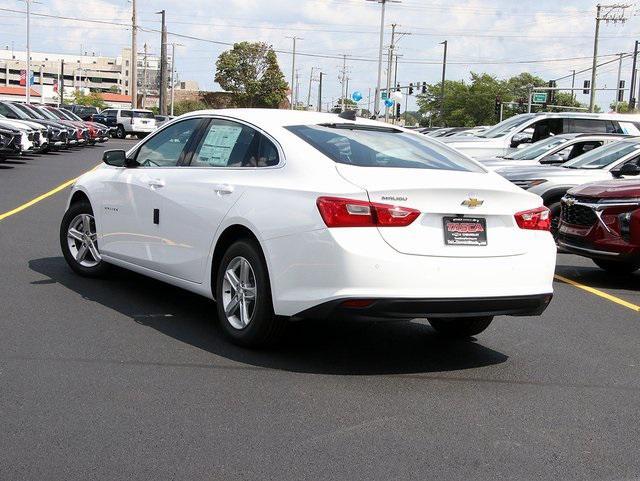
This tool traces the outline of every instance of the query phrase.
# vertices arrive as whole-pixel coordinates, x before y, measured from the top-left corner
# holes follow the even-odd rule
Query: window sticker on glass
[[[211,126],[205,138],[201,148],[198,154],[198,161],[209,165],[222,167],[228,165],[231,153],[242,131],[242,126],[221,125]]]

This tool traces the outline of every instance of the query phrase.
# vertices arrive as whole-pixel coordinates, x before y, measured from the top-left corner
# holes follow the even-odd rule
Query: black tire
[[[550,231],[554,239],[558,239],[558,231],[560,219],[561,211],[561,203],[559,200],[549,204],[548,207],[550,211],[551,221],[551,227]]]
[[[127,134],[123,126],[122,125],[118,125],[115,136],[119,139],[125,139]]]
[[[149,134],[145,133],[139,133],[135,135],[138,137],[136,138],[140,139],[144,139]]]
[[[254,348],[270,346],[277,342],[282,335],[286,324],[286,320],[274,314],[269,277],[264,257],[260,248],[253,240],[243,239],[232,244],[225,252],[216,271],[215,293],[217,313],[221,328],[230,339],[236,344],[246,347]],[[254,275],[256,296],[252,306],[249,322],[242,328],[234,327],[225,311],[223,299],[223,287],[225,274],[231,263],[239,257],[244,258],[250,265]],[[226,294],[230,296],[230,289]]]
[[[486,316],[482,317],[462,318],[448,318],[428,319],[432,327],[440,334],[448,337],[461,338],[466,338],[477,335],[485,330],[491,323],[493,319],[493,316]]]
[[[602,269],[608,272],[615,275],[629,275],[635,272],[640,268],[640,264],[628,263],[598,259],[592,259],[595,264]]]
[[[67,235],[71,223],[78,215],[87,214],[93,216],[93,212],[90,204],[85,201],[80,201],[72,204],[65,213],[62,220],[60,228],[60,244],[63,255],[66,261],[73,271],[82,276],[89,277],[100,277],[105,276],[110,269],[110,265],[101,260],[96,265],[87,267],[79,263],[71,252]]]

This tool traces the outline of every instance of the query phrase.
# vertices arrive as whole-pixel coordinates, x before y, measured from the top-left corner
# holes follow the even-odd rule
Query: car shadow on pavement
[[[566,277],[594,288],[626,290],[635,292],[640,291],[640,270],[633,274],[623,275],[612,274],[594,265],[593,267],[565,265],[556,265],[556,274]]]
[[[281,342],[270,350],[250,350],[235,346],[225,338],[215,322],[215,306],[213,301],[149,278],[118,268],[105,279],[89,279],[78,276],[69,269],[62,257],[51,257],[31,260],[28,267],[49,279],[32,282],[32,286],[58,283],[87,299],[100,304],[177,340],[234,361],[261,367],[296,372],[350,375],[401,374],[460,370],[503,363],[508,359],[507,355],[484,346],[474,340],[450,340],[436,334],[425,321],[364,323],[342,322],[338,319],[322,322],[292,322]]]

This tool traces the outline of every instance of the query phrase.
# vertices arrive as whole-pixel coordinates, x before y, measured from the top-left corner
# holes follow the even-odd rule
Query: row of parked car
[[[0,103],[0,158],[31,153],[44,153],[54,150],[58,150],[80,145],[89,145],[108,141],[110,134],[110,128],[100,123],[83,120],[67,109],[38,104],[30,104],[4,101]]]
[[[560,250],[591,258],[599,267],[617,274],[630,273],[640,269],[640,182],[637,178],[640,173],[640,115],[564,113],[520,114],[472,136],[445,136],[438,139],[471,156],[525,190],[540,196],[551,212],[552,225],[551,229]]]

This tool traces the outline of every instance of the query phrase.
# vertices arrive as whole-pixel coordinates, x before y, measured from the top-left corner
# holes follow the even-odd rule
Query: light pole
[[[31,69],[30,46],[30,14],[31,2],[34,0],[24,0],[26,4],[26,58],[26,75],[25,80],[26,104],[30,103],[31,77]]]
[[[176,83],[175,79],[176,75],[175,60],[175,46],[181,47],[185,45],[173,42],[171,43],[172,47],[172,59],[171,63],[172,67],[171,80],[171,94],[170,105],[171,105],[170,112],[170,116],[174,116],[175,85]]]
[[[443,59],[442,79],[441,84],[441,107],[440,112],[441,120],[444,126],[445,99],[445,85],[446,71],[447,51],[448,41],[446,40],[440,43],[444,46]]]
[[[131,108],[133,109],[137,108],[137,19],[136,0],[131,0],[132,6],[132,26],[131,49],[130,82],[130,86],[129,90],[131,94]]]

